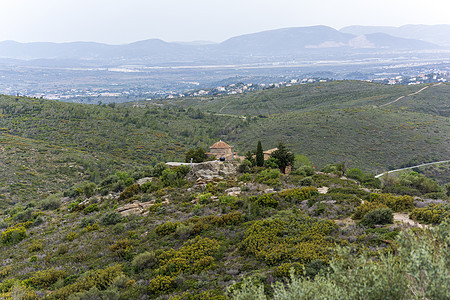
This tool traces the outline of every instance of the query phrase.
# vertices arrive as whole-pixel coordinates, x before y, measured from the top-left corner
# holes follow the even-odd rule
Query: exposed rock
[[[120,213],[123,216],[128,216],[133,214],[138,215],[142,214],[146,209],[154,205],[155,201],[153,200],[149,202],[135,202],[123,205],[115,210]],[[168,203],[168,202],[169,201],[165,202]]]
[[[225,192],[228,196],[239,196],[237,195],[241,194],[241,188],[239,187],[231,187],[233,188],[226,189]]]
[[[136,181],[136,183],[140,185],[144,184],[148,182],[152,182],[157,180],[156,178],[150,177],[145,177],[143,178],[142,178]]]
[[[211,180],[216,178],[221,179],[227,177],[234,176],[237,172],[237,165],[230,162],[211,161],[195,164],[193,164],[191,169],[187,176],[188,180],[192,180],[191,181],[200,179],[205,180]]]
[[[327,193],[329,188],[325,186],[317,189],[320,194],[325,194]]]

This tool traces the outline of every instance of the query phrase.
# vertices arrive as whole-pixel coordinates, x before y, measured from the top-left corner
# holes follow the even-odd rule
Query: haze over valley
[[[420,75],[437,75],[439,80],[448,80],[450,60],[450,25],[409,25],[396,28],[350,26],[339,30],[324,26],[316,26],[278,29],[233,37],[220,43],[178,43],[152,39],[121,45],[82,42],[62,43],[19,43],[12,41],[0,42],[0,92],[13,95],[21,95],[90,103],[122,102],[147,98],[163,98],[169,96],[182,96],[188,91],[221,87],[241,82],[265,86],[296,80],[312,79],[317,80],[350,79],[402,83],[398,76],[414,78]]]

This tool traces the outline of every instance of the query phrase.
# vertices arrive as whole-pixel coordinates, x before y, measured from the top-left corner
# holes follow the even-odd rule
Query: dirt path
[[[418,223],[409,218],[409,214],[395,213],[393,214],[394,218],[394,222],[399,222],[403,223],[417,227],[422,228],[427,228],[430,226]]]
[[[398,98],[392,101],[385,104],[379,106],[379,108],[383,107],[388,106],[406,97],[412,96],[416,95],[429,88],[430,87],[434,87],[442,84],[443,83],[438,83],[430,86],[426,86],[419,90],[419,91],[409,94],[405,96],[401,96]]]

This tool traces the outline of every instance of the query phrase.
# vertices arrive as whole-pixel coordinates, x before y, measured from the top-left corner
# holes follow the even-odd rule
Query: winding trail
[[[421,89],[418,91],[407,95],[401,96],[398,98],[392,101],[382,105],[378,106],[378,108],[384,107],[392,104],[404,98],[409,96],[413,96],[418,94],[430,87],[432,87],[437,86],[443,84],[441,83],[443,82],[432,85],[426,86]]]
[[[433,162],[429,163],[425,163],[409,167],[397,169],[382,173],[375,176],[375,178],[378,178],[386,174],[387,174],[404,170],[412,169],[418,167],[426,166],[431,165],[443,163],[449,163],[450,161],[450,160],[445,160],[443,161]]]

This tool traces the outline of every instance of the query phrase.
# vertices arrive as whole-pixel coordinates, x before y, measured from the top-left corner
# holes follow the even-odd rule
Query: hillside
[[[253,149],[255,140],[261,140],[265,149],[274,148],[280,140],[286,142],[296,153],[308,156],[312,163],[319,168],[326,164],[345,161],[348,167],[358,167],[365,171],[380,173],[386,170],[426,162],[444,160],[450,158],[449,123],[449,84],[429,87],[418,94],[402,98],[390,106],[378,107],[406,95],[412,94],[423,88],[415,86],[391,86],[353,81],[344,81],[296,86],[280,89],[272,89],[236,96],[210,98],[174,99],[170,106],[162,107],[156,102],[141,102],[126,106],[72,104],[45,100],[2,96],[0,100],[0,114],[1,142],[4,170],[2,174],[3,180],[0,194],[10,196],[13,201],[44,196],[50,191],[105,174],[114,173],[117,168],[153,165],[160,161],[183,161],[186,150],[200,146],[206,149],[216,141],[222,139],[232,143],[241,154]]]
[[[1,193],[10,196],[16,201],[22,198],[28,199],[48,192],[57,186],[64,187],[69,183],[80,182],[88,178],[98,177],[98,174],[109,174],[125,166],[134,166],[153,165],[160,161],[178,160],[183,159],[185,152],[191,147],[206,147],[212,144],[222,135],[227,135],[245,123],[241,120],[236,118],[208,115],[196,110],[148,108],[130,108],[73,104],[48,100],[0,96],[0,144],[5,160],[0,163],[6,165],[1,175],[4,179]],[[26,176],[17,181],[17,174],[37,173],[36,176]],[[47,183],[43,186],[32,184],[35,179]],[[71,175],[63,176],[67,172]]]
[[[132,173],[125,169],[118,170],[114,176],[102,177],[98,185],[92,182],[57,191],[46,198],[0,208],[0,223],[2,230],[0,242],[0,255],[3,259],[0,269],[0,298],[15,299],[17,294],[25,295],[26,299],[254,299],[255,295],[262,299],[275,297],[279,283],[300,278],[311,286],[326,274],[348,278],[350,283],[335,282],[331,276],[327,287],[316,287],[315,296],[338,291],[329,284],[336,284],[341,298],[358,299],[352,296],[357,290],[367,299],[378,299],[379,292],[386,296],[386,286],[396,277],[392,299],[407,298],[418,291],[407,288],[414,282],[411,275],[421,274],[421,292],[429,299],[443,299],[448,296],[446,269],[445,240],[449,227],[448,217],[450,212],[445,195],[436,184],[420,175],[407,175],[418,179],[415,188],[400,179],[394,186],[419,193],[435,191],[427,194],[441,200],[423,200],[377,192],[368,188],[381,187],[369,174],[366,187],[361,186],[353,179],[339,178],[343,174],[336,166],[330,166],[330,173],[317,173],[307,165],[298,172],[283,176],[277,169],[248,168],[246,173],[230,172],[198,180],[195,171],[186,176],[187,168],[168,169],[161,163],[153,168],[135,169]],[[195,170],[206,169],[220,171],[226,165],[231,171],[236,165],[215,162],[197,165]],[[348,170],[344,175],[362,178],[367,176],[357,170]],[[379,284],[367,289],[358,285],[375,279]],[[385,254],[397,255],[398,264],[394,264]],[[419,261],[426,275],[417,271],[414,265]],[[419,258],[411,260],[414,251],[423,251]],[[433,231],[423,231],[419,228],[433,226]],[[349,272],[348,267],[360,271],[356,274]],[[298,292],[298,287],[292,286],[290,293]],[[415,226],[414,231],[410,230],[409,222]],[[265,287],[254,290],[253,285]]]
[[[393,87],[362,82],[334,82],[258,92],[240,97],[221,97],[214,99],[176,99],[166,104],[151,101],[114,105],[85,105],[22,97],[0,96],[0,273],[0,299],[70,299],[156,299],[187,300],[304,299],[305,290],[314,299],[410,299],[417,296],[434,300],[449,299],[447,240],[450,227],[449,164],[432,166],[376,179],[369,171],[383,171],[392,166],[450,157],[448,103],[450,85]],[[279,140],[297,155],[294,172],[282,174],[277,166],[282,158],[272,158],[259,168],[250,162],[208,162],[172,168],[163,163],[168,160],[183,161],[186,150],[200,146],[205,148],[222,138],[243,153],[255,149],[258,140],[262,141],[264,149],[277,146]],[[438,183],[422,174],[440,178]]]
[[[378,84],[354,81],[340,81],[296,86],[280,89],[270,89],[238,96],[196,99],[181,99],[172,101],[174,105],[189,106],[224,115],[246,115],[249,121],[249,126],[228,137],[239,149],[250,150],[252,138],[261,140],[266,148],[274,148],[279,141],[284,141],[290,145],[296,153],[301,153],[309,157],[312,162],[319,167],[327,163],[345,161],[349,166],[358,167],[370,172],[379,173],[388,169],[425,162],[444,160],[450,157],[450,141],[447,135],[450,131],[449,114],[449,101],[450,85],[443,84],[436,86],[431,86],[416,94],[424,86],[389,86]],[[392,105],[382,106],[392,101]]]
[[[238,95],[214,97],[202,98],[197,97],[188,99],[180,99],[171,101],[172,103],[186,107],[198,108],[204,111],[223,114],[256,116],[282,114],[288,112],[303,112],[319,110],[324,111],[335,109],[380,105],[398,97],[407,94],[417,91],[419,88],[412,86],[402,86],[404,85],[390,86],[381,84],[358,81],[333,81],[322,83],[295,85],[290,87],[267,89],[260,91]],[[159,103],[163,103],[168,100],[164,100]]]

